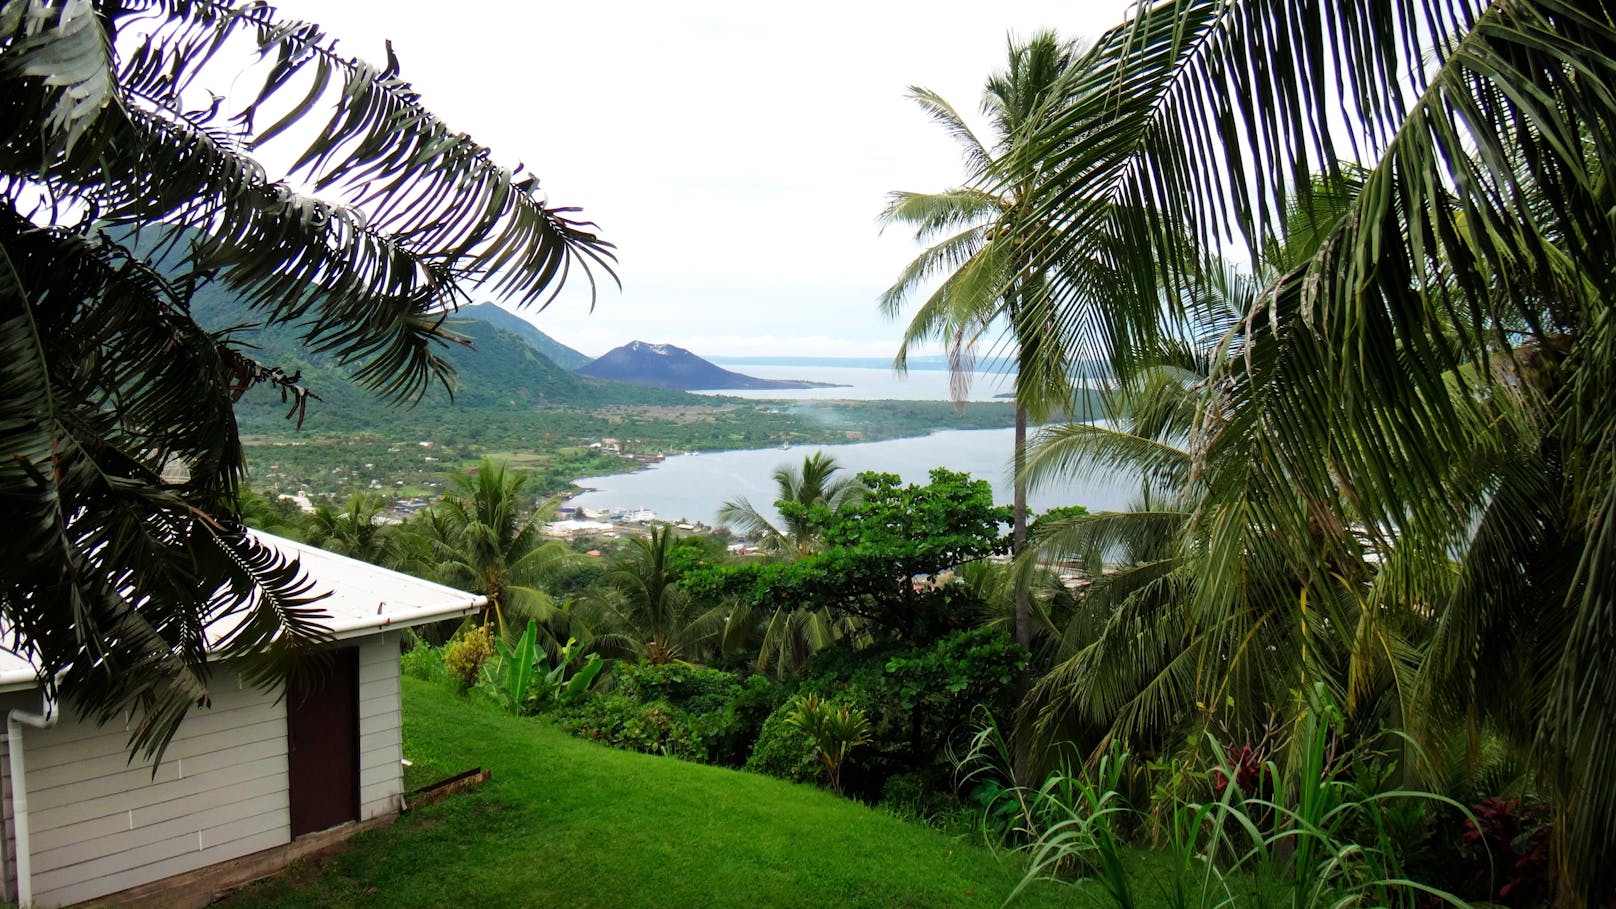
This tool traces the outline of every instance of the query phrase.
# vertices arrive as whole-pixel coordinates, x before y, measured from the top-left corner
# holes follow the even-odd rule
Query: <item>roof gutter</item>
[[[488,597],[481,595],[469,595],[464,599],[412,610],[407,613],[380,615],[385,604],[378,606],[378,615],[336,622],[322,623],[329,633],[328,639],[334,641],[348,640],[387,630],[410,628],[436,621],[468,615],[486,606]],[[0,671],[0,694],[33,689],[40,684],[34,667],[29,667]]]
[[[31,875],[31,849],[29,829],[28,789],[22,731],[23,724],[42,730],[55,726],[61,718],[53,684],[44,688],[42,711],[38,714],[15,709],[8,712],[6,724],[7,750],[11,780],[16,856],[17,906],[30,906],[33,902]]]
[[[345,640],[391,629],[409,628],[436,621],[467,615],[484,607],[489,599],[482,595],[469,595],[465,599],[390,615],[382,615],[385,603],[378,604],[376,615],[336,622],[323,623],[333,640]]]

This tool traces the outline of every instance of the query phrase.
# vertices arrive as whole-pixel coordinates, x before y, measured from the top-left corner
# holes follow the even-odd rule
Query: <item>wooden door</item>
[[[359,808],[358,652],[356,647],[335,651],[332,668],[319,687],[312,689],[295,684],[288,687],[288,748],[291,837],[326,829],[358,818]]]

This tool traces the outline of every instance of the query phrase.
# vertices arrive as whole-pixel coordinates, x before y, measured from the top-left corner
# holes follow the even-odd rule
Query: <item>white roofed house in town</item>
[[[343,835],[360,823],[388,818],[402,808],[399,653],[401,631],[408,627],[468,614],[483,606],[483,598],[289,541],[260,534],[261,540],[301,560],[305,572],[328,596],[318,602],[332,640],[332,668],[317,691],[268,691],[244,684],[228,662],[215,665],[207,707],[192,709],[157,764],[128,755],[128,731],[115,722],[100,727],[47,700],[32,663],[0,651],[0,706],[7,718],[0,795],[4,832],[0,844],[0,872],[5,900],[41,906],[60,906],[116,894],[126,899],[149,895],[156,906],[187,904],[163,886],[205,876],[182,894],[191,906],[205,903],[215,887],[275,870],[306,848]]]

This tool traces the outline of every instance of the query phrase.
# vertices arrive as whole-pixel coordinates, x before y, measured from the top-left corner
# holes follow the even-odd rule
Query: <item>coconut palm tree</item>
[[[724,502],[718,510],[718,520],[757,541],[760,549],[775,554],[798,557],[811,553],[818,548],[821,522],[813,510],[818,506],[832,512],[859,500],[865,488],[852,477],[834,478],[842,469],[833,456],[817,451],[805,457],[800,469],[794,470],[787,464],[780,465],[772,475],[779,492],[775,503],[783,519],[783,527],[777,527],[744,497]]]
[[[272,686],[322,641],[314,588],[294,563],[245,533],[233,504],[246,467],[231,403],[253,389],[281,394],[295,416],[313,399],[298,377],[259,361],[190,318],[190,295],[208,280],[237,293],[263,322],[298,325],[304,341],[350,368],[362,383],[393,400],[412,401],[431,383],[452,381],[437,346],[456,339],[442,324],[469,279],[533,304],[558,291],[564,278],[610,264],[610,246],[536,193],[536,180],[496,164],[488,150],[448,127],[423,106],[389,51],[385,67],[349,58],[315,25],[285,20],[268,4],[19,0],[0,14],[0,409],[0,488],[11,529],[0,571],[0,612],[10,636],[39,667],[41,683],[91,718],[129,722],[135,746],[158,750],[209,685],[206,621],[228,611],[242,616],[222,658],[243,657],[251,681]],[[266,143],[280,144],[291,171],[273,174],[253,156]],[[331,113],[323,128],[295,128],[314,109]]]
[[[997,326],[1005,328],[1005,367],[1015,369],[1014,493],[1013,546],[1019,552],[1026,540],[1026,489],[1021,477],[1029,419],[1041,420],[1071,407],[1070,361],[1060,338],[1045,336],[1053,324],[1027,303],[1040,294],[1044,276],[1024,253],[1034,245],[1025,240],[1003,242],[1024,219],[1040,187],[1040,163],[1019,151],[1019,145],[1039,123],[1055,89],[1064,83],[1080,49],[1046,30],[1024,43],[1009,42],[1007,68],[988,79],[980,105],[993,134],[984,141],[946,100],[934,92],[913,86],[909,96],[960,143],[967,170],[966,184],[937,193],[894,192],[881,217],[882,223],[914,225],[918,241],[930,244],[879,299],[883,313],[896,318],[911,297],[940,278],[941,282],[913,315],[894,363],[902,371],[912,346],[940,340],[948,345],[953,393],[963,403],[975,365],[975,344]],[[1030,645],[1029,604],[1024,594],[1017,597],[1014,638],[1024,646]]]
[[[653,528],[648,538],[633,538],[630,553],[614,565],[604,587],[593,590],[579,602],[579,609],[587,613],[595,635],[591,646],[598,652],[614,656],[638,658],[657,665],[676,662],[699,663],[716,648],[726,620],[726,610],[720,607],[704,607],[678,586],[677,548],[679,538],[668,525]]]
[[[1216,650],[1235,655],[1243,634],[1270,623],[1309,628],[1310,611],[1368,589],[1392,610],[1362,609],[1354,646],[1385,650],[1378,617],[1435,616],[1434,639],[1421,667],[1423,698],[1456,697],[1472,714],[1523,725],[1537,767],[1557,795],[1557,847],[1575,899],[1592,903],[1608,890],[1616,825],[1616,714],[1590,705],[1616,702],[1616,675],[1605,656],[1616,609],[1616,459],[1616,238],[1607,216],[1616,202],[1606,163],[1616,121],[1616,21],[1608,7],[1547,0],[1383,0],[1342,6],[1244,0],[1172,0],[1140,6],[1132,19],[1101,38],[1060,91],[1061,99],[1022,154],[1047,166],[1023,235],[1047,262],[1110,254],[1117,270],[1105,324],[1178,314],[1177,297],[1153,288],[1199,286],[1206,278],[1183,249],[1237,243],[1252,262],[1291,231],[1286,200],[1345,181],[1344,157],[1361,167],[1361,189],[1338,215],[1307,226],[1313,251],[1268,282],[1233,333],[1196,426],[1195,468],[1203,489],[1187,535],[1201,551],[1192,608],[1230,620]],[[1043,317],[1072,329],[1092,322],[1091,287],[1055,277],[1035,305]],[[1535,680],[1512,699],[1488,693],[1480,658],[1505,652]],[[1120,376],[1149,359],[1149,345],[1113,344],[1102,352]],[[1369,548],[1387,570],[1344,577]],[[1535,608],[1505,604],[1501,590],[1524,591]],[[1208,682],[1222,686],[1239,663],[1231,658]],[[1451,583],[1455,554],[1469,580]],[[1015,186],[1017,171],[1006,165],[1000,183]]]
[[[396,568],[396,549],[394,545],[392,528],[377,521],[386,506],[379,494],[352,493],[339,511],[329,502],[321,502],[307,521],[306,541],[327,550],[375,564]]]
[[[437,575],[446,582],[489,597],[483,616],[484,623],[494,622],[502,635],[514,634],[522,618],[535,618],[543,625],[555,615],[556,605],[540,585],[568,568],[572,552],[561,542],[540,537],[549,508],[543,504],[523,516],[529,501],[523,493],[529,478],[524,472],[509,470],[507,463],[484,458],[473,472],[452,475],[450,491],[433,508],[434,516],[422,526],[432,536],[429,541]]]

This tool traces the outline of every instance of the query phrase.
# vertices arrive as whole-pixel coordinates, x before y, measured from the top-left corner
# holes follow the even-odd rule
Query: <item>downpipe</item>
[[[53,685],[47,687],[43,695],[42,712],[34,713],[14,709],[8,712],[6,724],[7,750],[11,780],[16,852],[17,905],[25,907],[32,905],[31,864],[31,848],[29,834],[29,816],[25,760],[22,731],[24,725],[39,729],[46,729],[56,726],[61,716]]]

